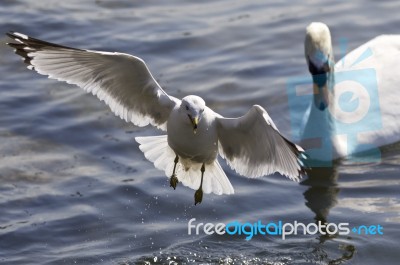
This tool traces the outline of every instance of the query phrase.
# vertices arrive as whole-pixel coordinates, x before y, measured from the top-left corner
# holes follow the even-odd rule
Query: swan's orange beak
[[[333,81],[333,73],[332,73],[328,62],[325,63],[322,68],[318,68],[314,66],[314,65],[310,60],[309,65],[309,70],[312,75],[313,83],[313,87],[314,101],[315,107],[322,111],[323,111],[327,108],[329,104],[330,94],[329,88]]]
[[[323,111],[328,107],[329,103],[329,97],[330,99],[329,93],[330,93],[328,88],[326,84],[320,88],[318,84],[313,83],[313,87],[314,101],[315,107],[322,111]]]

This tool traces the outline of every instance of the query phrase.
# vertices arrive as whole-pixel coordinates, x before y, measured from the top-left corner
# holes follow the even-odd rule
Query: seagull
[[[400,35],[381,35],[369,41],[350,52],[335,64],[330,31],[326,24],[319,22],[313,22],[306,27],[305,42],[305,56],[310,74],[313,80],[313,98],[304,117],[303,124],[300,130],[302,146],[306,148],[309,158],[316,160],[325,161],[343,157],[347,157],[400,141],[400,109],[398,101],[400,94],[399,86],[400,82]],[[318,144],[312,143],[314,139],[319,139]]]
[[[36,39],[17,32],[10,32],[6,34],[16,42],[6,44],[15,49],[15,53],[22,57],[28,68],[48,77],[76,85],[91,93],[107,104],[116,116],[137,126],[152,125],[162,130],[167,131],[166,135],[135,138],[146,158],[154,164],[157,169],[163,170],[170,179],[170,186],[175,190],[179,182],[195,190],[195,205],[202,202],[203,193],[233,194],[234,190],[217,159],[219,155],[225,159],[232,169],[241,175],[254,178],[277,172],[297,182],[305,172],[302,154],[304,150],[281,135],[279,131],[265,109],[255,104],[244,116],[237,118],[225,118],[209,108],[201,97],[194,95],[185,96],[180,100],[167,94],[157,82],[142,59],[125,53],[88,50],[73,48]]]

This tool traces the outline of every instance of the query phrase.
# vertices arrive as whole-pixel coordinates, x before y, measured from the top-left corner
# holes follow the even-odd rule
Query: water
[[[398,264],[398,246],[400,215],[399,178],[400,146],[394,145],[383,150],[382,161],[378,163],[354,164],[343,161],[332,168],[316,169],[300,184],[289,181],[278,174],[258,179],[241,178],[222,163],[235,189],[235,196],[205,195],[201,205],[193,206],[193,190],[180,186],[175,191],[170,188],[167,178],[144,159],[133,137],[160,134],[155,128],[138,128],[115,117],[104,104],[75,87],[44,78],[28,70],[4,43],[9,40],[3,35],[0,46],[1,97],[0,104],[0,264],[312,264]],[[0,5],[0,32],[19,31],[47,40],[75,47],[125,52],[137,55],[145,60],[161,85],[167,92],[177,97],[193,94],[203,97],[209,106],[221,114],[233,117],[242,115],[255,103],[266,108],[282,132],[289,137],[297,128],[290,128],[286,82],[290,77],[308,74],[303,55],[304,28],[312,21],[323,21],[331,27],[336,58],[340,58],[339,39],[346,39],[348,48],[352,49],[382,33],[400,33],[400,4],[396,1],[313,1],[297,4],[292,1],[204,1],[200,2],[166,1],[19,1],[3,0]],[[384,228],[384,235],[307,235],[289,236],[285,241],[276,236],[256,236],[247,242],[244,236],[188,235],[187,224],[193,217],[199,222],[227,223],[236,220],[243,222],[275,221],[312,223],[319,219],[334,223],[347,222],[353,226],[381,224]]]

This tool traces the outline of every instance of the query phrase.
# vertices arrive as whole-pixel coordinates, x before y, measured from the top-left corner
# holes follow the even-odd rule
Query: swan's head
[[[201,119],[206,106],[204,101],[201,97],[192,95],[191,95],[184,97],[181,102],[180,109],[181,113],[185,114],[193,127],[193,131],[195,134],[199,123]]]
[[[313,77],[314,103],[318,109],[325,110],[329,103],[329,80],[333,72],[334,62],[331,39],[331,35],[328,26],[320,22],[313,22],[306,28],[305,47],[305,55],[310,72]]]

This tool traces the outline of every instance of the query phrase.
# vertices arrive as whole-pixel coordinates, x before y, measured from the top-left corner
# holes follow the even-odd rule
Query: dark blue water
[[[382,158],[380,162],[355,164],[343,161],[330,168],[316,169],[300,184],[292,182],[278,174],[258,179],[248,179],[238,176],[222,161],[223,166],[235,189],[235,194],[230,196],[205,195],[202,204],[193,206],[193,190],[180,186],[175,190],[171,189],[167,178],[143,157],[133,137],[162,134],[154,128],[138,128],[115,117],[104,104],[76,87],[54,81],[27,70],[25,66],[5,43],[8,39],[2,34],[0,51],[0,264],[317,264],[398,264],[399,255],[400,192],[400,146],[393,145],[382,150]],[[289,78],[308,74],[303,53],[304,28],[312,21],[323,21],[331,27],[336,57],[340,59],[339,39],[346,39],[349,51],[383,32],[400,34],[400,3],[396,1],[334,1],[298,3],[291,1],[144,1],[19,1],[3,0],[0,4],[0,33],[15,30],[43,39],[75,47],[131,53],[144,59],[160,84],[168,93],[177,97],[193,94],[203,97],[209,106],[221,114],[232,117],[242,116],[254,103],[264,106],[282,132],[290,138],[297,128],[291,128],[286,85]],[[256,236],[247,242],[244,236],[188,235],[188,221],[193,218],[199,223],[276,221],[314,223],[317,219],[333,223],[348,222],[350,226],[379,225],[384,227],[384,235],[305,235],[289,236],[285,241],[276,236]]]

